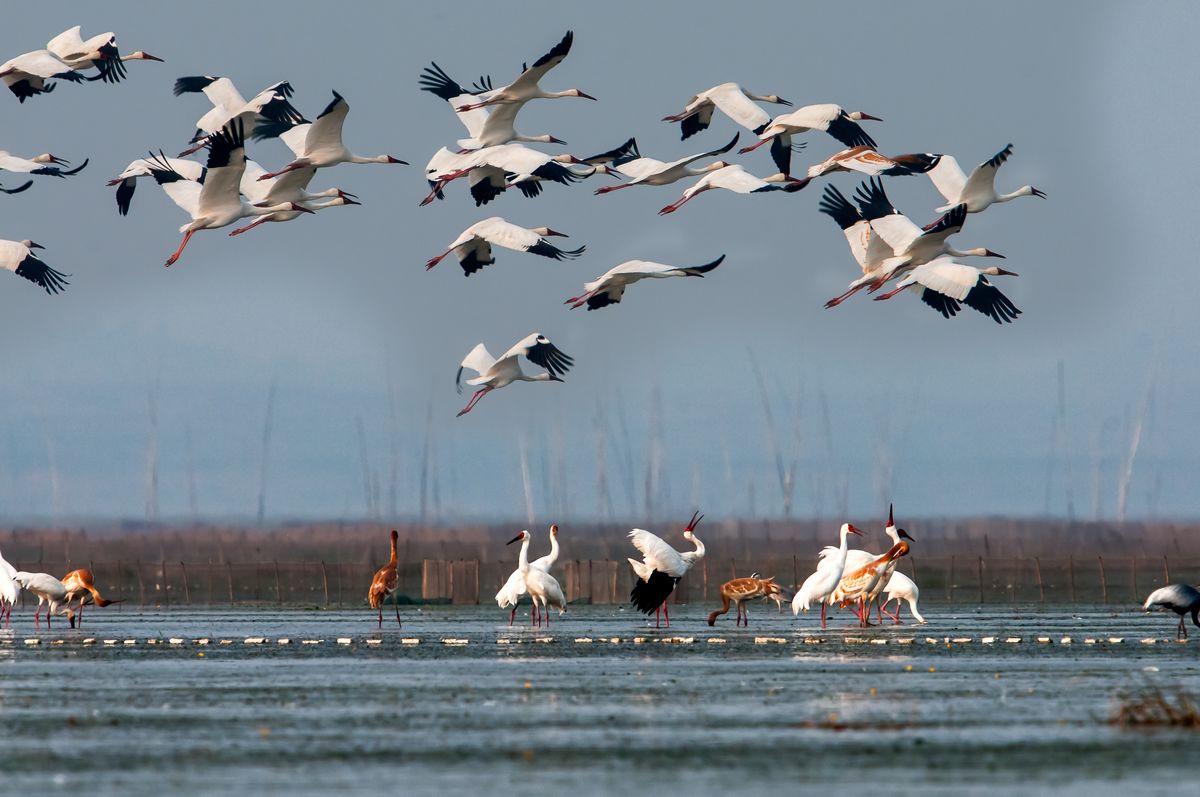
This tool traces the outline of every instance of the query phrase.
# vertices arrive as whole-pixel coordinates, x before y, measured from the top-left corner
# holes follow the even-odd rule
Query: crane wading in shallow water
[[[744,578],[734,579],[721,585],[720,594],[722,601],[722,608],[709,614],[707,622],[709,626],[714,626],[717,617],[729,611],[731,602],[736,606],[735,626],[743,624],[748,627],[748,613],[744,604],[748,601],[760,598],[782,601],[782,590],[775,582],[774,577],[764,579],[754,576]]]
[[[525,575],[518,566],[510,575],[495,597],[500,609],[511,608],[509,626],[513,625],[518,604],[521,596],[527,594]],[[530,562],[530,567],[538,569],[548,573],[559,556],[558,525],[551,525],[549,532],[551,550],[549,554]],[[536,613],[537,607],[535,603],[533,608]]]
[[[378,611],[378,627],[382,628],[382,606],[387,597],[395,593],[398,585],[398,574],[397,567],[398,563],[397,548],[398,534],[397,530],[392,530],[390,536],[390,543],[391,553],[389,562],[376,572],[369,589],[368,598],[370,606]],[[393,600],[398,627],[402,626],[398,608],[398,602]]]
[[[632,529],[628,535],[633,544],[643,556],[643,560],[627,559],[639,579],[630,592],[630,601],[637,610],[647,615],[654,611],[656,618],[656,628],[659,627],[659,612],[664,615],[666,627],[670,627],[666,602],[678,582],[705,554],[704,544],[692,533],[703,516],[696,512],[683,531],[683,538],[695,545],[695,550],[682,553],[677,551],[656,535],[641,529]]]
[[[1176,583],[1156,590],[1150,594],[1143,605],[1143,609],[1148,612],[1152,610],[1171,611],[1179,615],[1179,623],[1177,633],[1177,639],[1187,639],[1188,635],[1184,620],[1186,614],[1191,614],[1193,624],[1200,628],[1200,591],[1188,584]]]

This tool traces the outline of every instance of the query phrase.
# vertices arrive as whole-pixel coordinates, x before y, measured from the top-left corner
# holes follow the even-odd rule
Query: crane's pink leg
[[[187,244],[196,230],[189,230],[185,235],[180,245],[173,255],[166,261],[165,266],[169,267],[170,266],[177,262]]]
[[[74,627],[81,627],[82,614],[83,614],[84,599],[82,597],[80,600],[79,608],[76,614],[75,622],[73,623]]]
[[[581,295],[569,298],[563,304],[571,304],[573,310],[585,304],[590,297],[594,295],[595,291],[590,291]]]
[[[35,629],[40,629],[40,614],[42,605],[40,601],[35,612]]]
[[[460,417],[465,414],[471,411],[477,402],[493,388],[490,387],[484,387],[475,393],[467,406],[458,413],[456,417]]]
[[[304,167],[306,164],[297,163],[293,163],[276,172],[267,173],[259,177],[257,181],[262,181],[275,178],[281,175]]]
[[[821,626],[822,630],[826,630],[826,619],[827,603],[823,600],[821,604]]]
[[[515,602],[510,614],[510,620],[509,625],[510,627],[514,624],[516,611],[517,611],[517,606]]]
[[[664,215],[672,213],[676,211],[684,204],[700,192],[695,193],[690,196],[684,196],[675,202],[660,209],[658,215]]]
[[[663,606],[663,610],[666,628],[670,629],[669,612],[668,605],[666,601],[664,601]]]
[[[874,297],[874,301],[881,301],[886,300],[894,296],[898,293],[904,290],[904,287],[897,287],[891,291]]]
[[[852,288],[837,297],[827,301],[824,306],[827,309],[837,306],[852,296],[864,286],[860,285]]]
[[[382,600],[378,608],[378,612],[377,627],[381,629],[382,625]]]
[[[774,139],[774,136],[768,138],[759,140],[754,144],[743,148],[739,150],[739,154],[746,154],[770,142]]]
[[[450,254],[454,250],[448,249],[444,253],[432,258],[426,262],[426,270],[429,270],[436,266],[440,261]]]
[[[661,606],[656,609],[656,628],[660,628],[660,622]]]
[[[551,612],[548,606],[545,611],[545,625],[548,629],[550,625]]]
[[[268,216],[265,215],[260,218],[249,225],[236,229],[229,233],[230,236],[237,236],[255,228],[256,227],[267,222]]]
[[[608,193],[617,190],[630,187],[636,183],[621,183],[623,184],[605,186],[595,190],[594,194],[598,195]]]

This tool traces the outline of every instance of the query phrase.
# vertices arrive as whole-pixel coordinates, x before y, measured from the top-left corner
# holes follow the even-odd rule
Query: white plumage
[[[682,112],[664,117],[662,121],[679,122],[681,126],[681,140],[685,140],[691,136],[709,127],[714,111],[719,110],[739,125],[757,134],[761,132],[770,121],[770,115],[755,103],[762,102],[791,106],[792,103],[775,95],[755,95],[734,82],[726,82],[701,92],[689,99]]]
[[[459,106],[456,110],[463,112],[487,106],[508,104],[520,106],[532,99],[575,97],[595,100],[595,98],[575,88],[554,92],[547,92],[539,86],[539,82],[549,71],[562,62],[570,51],[573,41],[573,31],[567,31],[562,40],[530,66],[524,67],[522,73],[509,85],[482,93],[482,99]]]
[[[723,262],[726,255],[722,255],[715,260],[703,265],[692,267],[673,266],[649,261],[635,260],[627,261],[611,269],[595,280],[584,284],[584,293],[566,300],[565,304],[570,304],[573,309],[587,304],[589,311],[620,302],[626,287],[643,279],[660,279],[674,277],[702,277],[716,268]]]
[[[809,183],[808,177],[802,180],[793,180],[782,173],[771,175],[766,178],[759,178],[749,173],[741,165],[732,164],[704,174],[698,181],[684,191],[680,199],[660,210],[659,215],[671,213],[696,196],[708,190],[722,189],[741,194],[747,194],[782,190],[789,193],[801,190]]]
[[[294,89],[288,81],[282,81],[272,84],[247,101],[229,78],[203,75],[182,77],[175,81],[174,96],[202,91],[214,107],[197,120],[195,133],[190,142],[192,146],[181,153],[180,157],[192,154],[207,145],[208,139],[234,121],[240,121],[242,128],[257,138],[274,137],[296,125],[308,122],[289,101]]]
[[[706,157],[714,157],[728,152],[738,142],[738,134],[726,145],[721,148],[684,157],[671,162],[663,162],[652,158],[631,156],[614,161],[613,168],[616,172],[632,178],[630,182],[612,186],[606,186],[596,190],[595,194],[602,194],[629,187],[643,185],[663,186],[688,177],[699,176],[730,165],[723,161],[716,161],[702,168],[694,168],[689,164]],[[636,142],[632,147],[636,155]]]
[[[527,252],[556,260],[574,259],[584,252],[585,246],[572,250],[563,250],[546,241],[547,236],[568,237],[565,233],[558,232],[548,227],[523,228],[497,216],[479,221],[466,229],[448,247],[445,252],[426,261],[426,270],[431,269],[453,251],[457,257],[466,277],[495,262],[491,247],[497,246],[517,251]]]
[[[139,60],[162,61],[162,59],[139,50],[124,56],[120,55],[115,34],[111,32],[101,33],[84,40],[81,34],[81,26],[77,25],[59,34],[47,43],[47,49],[74,70],[80,71],[95,67],[99,70],[98,78],[111,83],[120,82],[126,75],[124,61]]]
[[[926,620],[920,613],[917,606],[919,595],[919,590],[913,579],[898,571],[893,571],[883,591],[885,599],[880,610],[886,613],[886,606],[894,599],[897,605],[893,618],[898,624],[902,600],[907,602],[914,619],[921,624],[927,624]]]
[[[545,624],[549,626],[549,614],[546,607],[551,606],[559,609],[560,615],[566,611],[566,599],[559,583],[546,569],[532,566],[528,560],[528,549],[531,536],[527,530],[523,530],[507,544],[518,541],[522,542],[519,558],[518,572],[524,580],[525,591],[530,595],[533,606],[531,618],[534,623],[540,625],[543,613]],[[540,602],[541,612],[537,611]]]
[[[21,103],[32,96],[52,92],[57,85],[50,80],[57,79],[78,82],[86,80],[83,74],[72,69],[50,51],[43,49],[22,54],[0,65],[0,78]],[[99,53],[94,53],[95,57],[99,57]]]
[[[0,554],[0,617],[4,618],[6,626],[11,625],[11,611],[19,596],[20,587],[15,580],[15,576],[18,571]]]
[[[519,566],[510,575],[495,597],[500,609],[511,607],[510,621],[508,625],[512,625],[520,597],[526,593],[525,577]],[[558,525],[551,525],[549,534],[551,549],[550,553],[530,562],[530,567],[548,572],[557,560],[560,550],[558,540]]]
[[[758,135],[759,141],[755,144],[742,148],[739,153],[744,154],[771,142],[771,155],[780,171],[789,175],[792,149],[792,136],[812,130],[824,131],[847,147],[867,146],[874,148],[876,143],[857,122],[864,120],[880,121],[878,117],[858,111],[848,112],[835,104],[817,104],[801,107],[794,111],[776,116]]]
[[[18,571],[13,577],[17,584],[22,588],[38,597],[39,601],[35,617],[35,627],[40,627],[39,615],[43,604],[47,604],[47,623],[50,628],[50,616],[55,613],[66,614],[74,626],[74,613],[67,604],[69,591],[62,581],[49,574]]]
[[[1014,277],[1018,274],[998,267],[979,268],[956,262],[951,256],[944,256],[915,267],[897,283],[893,290],[875,297],[876,301],[885,300],[908,288],[919,294],[923,301],[949,318],[957,314],[962,303],[991,318],[997,323],[1011,323],[1021,312],[1007,297],[987,280],[987,276],[1005,275]]]
[[[840,543],[838,548],[828,547],[822,551],[817,570],[806,579],[793,597],[792,610],[794,615],[798,615],[801,610],[809,611],[814,601],[822,605],[822,628],[826,628],[826,614],[830,596],[836,589],[847,566],[847,542],[849,534],[861,535],[862,532],[851,524],[847,523],[841,526],[839,532]]]
[[[964,173],[954,157],[947,155],[941,155],[936,165],[927,173],[938,192],[946,199],[946,204],[936,210],[943,212],[959,204],[965,204],[969,213],[977,213],[996,203],[1006,202],[1019,197],[1034,196],[1045,198],[1045,193],[1027,184],[1008,194],[998,194],[995,189],[995,178],[998,170],[1011,154],[1014,147],[1010,144],[991,158],[975,167],[969,176]]]
[[[41,245],[29,240],[16,241],[0,240],[0,269],[12,271],[18,276],[36,284],[50,294],[55,294],[65,288],[68,283],[65,278],[69,276],[50,267],[32,253],[32,249],[44,249]]]
[[[1187,631],[1184,621],[1185,614],[1191,614],[1193,623],[1200,628],[1200,590],[1188,584],[1177,583],[1160,588],[1150,593],[1143,606],[1144,611],[1158,610],[1174,612],[1179,615],[1177,638],[1187,639]]]
[[[561,375],[567,372],[573,364],[573,359],[562,352],[545,335],[534,332],[519,341],[498,359],[491,356],[483,343],[477,344],[466,356],[460,365],[456,379],[460,394],[463,370],[474,370],[478,375],[467,380],[467,384],[480,387],[468,404],[458,413],[460,417],[470,411],[481,398],[492,390],[504,387],[516,381],[540,382],[549,381],[562,382]],[[543,373],[528,375],[522,370],[520,362],[521,357],[544,369]]]

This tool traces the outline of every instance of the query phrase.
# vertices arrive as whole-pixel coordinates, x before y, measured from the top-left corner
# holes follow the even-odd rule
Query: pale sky
[[[610,506],[599,498],[597,441],[603,437],[613,516],[645,516],[647,462],[659,462],[649,513],[689,513],[695,504],[714,517],[782,515],[781,493],[750,353],[765,373],[784,468],[797,461],[793,515],[875,512],[892,499],[910,516],[1066,515],[1069,488],[1077,517],[1112,516],[1136,418],[1144,418],[1128,498],[1128,516],[1194,517],[1200,512],[1196,286],[1180,277],[1195,261],[1195,163],[1186,154],[1200,118],[1194,102],[1196,8],[1186,3],[835,4],[563,3],[356,4],[312,7],[296,19],[293,4],[212,2],[201,8],[116,2],[57,4],[8,19],[0,34],[0,60],[37,48],[66,27],[116,31],[123,53],[144,48],[167,63],[130,63],[125,83],[68,85],[22,104],[0,95],[0,147],[28,157],[45,151],[91,165],[72,180],[39,179],[27,193],[0,197],[0,237],[42,242],[45,262],[73,275],[67,293],[53,298],[11,275],[0,280],[0,446],[0,518],[56,520],[145,516],[149,391],[157,385],[158,504],[163,518],[190,514],[189,471],[200,516],[253,517],[268,385],[277,385],[266,499],[268,519],[366,516],[358,418],[381,513],[417,517],[426,429],[432,451],[427,510],[444,520],[526,518],[520,451],[527,449],[534,517],[606,517]],[[724,117],[686,143],[662,118],[698,91],[728,80],[802,104],[834,102],[884,118],[866,125],[884,153],[947,152],[969,167],[1014,143],[996,184],[1004,192],[1029,182],[1048,193],[972,214],[955,244],[999,250],[1018,277],[997,280],[1024,315],[1003,329],[972,310],[946,321],[907,294],[881,304],[858,297],[831,311],[822,308],[856,273],[839,228],[817,211],[821,182],[793,195],[707,193],[668,218],[656,216],[687,184],[592,196],[603,177],[527,199],[513,192],[477,209],[461,184],[424,209],[424,162],[462,134],[447,106],[415,85],[420,69],[434,59],[462,83],[486,72],[502,85],[570,30],[576,33],[572,54],[542,84],[549,89],[579,88],[600,100],[535,100],[517,118],[521,132],[555,134],[583,157],[636,136],[643,154],[667,160],[725,144],[736,127]],[[186,218],[153,184],[139,185],[130,217],[120,218],[106,181],[150,148],[178,153],[209,106],[202,95],[171,96],[175,77],[204,73],[231,77],[247,97],[276,80],[291,80],[299,110],[313,118],[337,89],[351,104],[344,140],[358,154],[395,154],[413,166],[349,165],[318,174],[311,188],[344,187],[365,202],[240,236],[199,232],[177,267],[163,268]],[[537,329],[576,360],[565,384],[519,384],[491,394],[463,419],[452,379],[463,354],[482,340],[495,354]],[[496,264],[465,280],[451,258],[427,274],[422,265],[469,225],[489,215],[568,232],[588,253],[566,263],[501,251]],[[725,253],[728,260],[707,278],[635,285],[618,306],[586,314],[561,304],[587,281],[627,258],[697,265]],[[891,200],[920,224],[943,202],[926,177],[889,178]],[[1066,458],[1053,454],[1057,363],[1066,371]],[[830,136],[811,133],[795,172],[841,148]],[[281,142],[251,144],[248,154],[270,169],[290,159]],[[233,12],[244,27],[215,41],[205,26]],[[765,148],[736,160],[761,177],[774,171]],[[848,195],[859,179],[845,174],[828,178]]]

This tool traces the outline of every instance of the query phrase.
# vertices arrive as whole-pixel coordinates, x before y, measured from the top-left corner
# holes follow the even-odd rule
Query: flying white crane
[[[947,204],[936,209],[940,212],[945,211],[958,204],[965,204],[969,213],[981,212],[992,204],[1005,202],[1024,196],[1035,196],[1046,199],[1046,194],[1038,189],[1028,185],[1023,186],[1011,193],[997,194],[994,183],[997,171],[1012,153],[1013,147],[1011,143],[993,157],[975,167],[969,177],[965,174],[954,157],[942,154],[933,168],[926,172],[937,190],[946,200]]]
[[[830,595],[835,591],[841,579],[846,566],[848,533],[863,536],[861,531],[851,524],[845,523],[839,529],[840,544],[838,548],[826,548],[833,551],[833,555],[821,557],[817,570],[804,581],[794,596],[792,602],[793,615],[798,615],[801,610],[808,612],[814,602],[821,603],[821,628],[826,629],[827,607]]]
[[[479,387],[467,405],[458,414],[458,418],[469,412],[481,398],[492,390],[504,387],[517,381],[538,382],[552,381],[562,382],[561,376],[573,366],[573,359],[562,352],[545,336],[535,332],[520,340],[498,359],[491,356],[483,343],[477,344],[466,356],[460,365],[456,379],[457,390],[461,393],[462,377],[465,368],[474,371],[479,375],[467,380],[467,384]],[[543,373],[528,375],[522,370],[520,362],[521,357],[544,369]]]
[[[808,167],[807,176],[811,178],[837,172],[856,172],[871,176],[903,176],[926,173],[935,166],[941,156],[927,153],[917,153],[893,156],[882,155],[869,145],[861,145],[842,150],[821,163]]]
[[[515,116],[523,106],[519,104],[503,104],[493,108],[479,107],[465,111],[458,111],[459,107],[486,99],[490,89],[476,83],[476,92],[471,92],[449,77],[441,67],[434,62],[422,72],[419,82],[420,88],[446,100],[468,132],[468,138],[458,140],[458,145],[466,151],[513,142],[550,143],[566,145],[565,141],[548,134],[528,136],[515,132]],[[490,87],[490,79],[481,77],[481,81],[487,81]]]
[[[532,99],[575,97],[595,100],[596,98],[575,88],[554,92],[547,92],[540,87],[539,82],[550,70],[562,62],[569,52],[573,42],[573,32],[568,30],[561,41],[548,52],[535,61],[533,65],[524,67],[521,75],[509,85],[485,93],[484,98],[470,103],[465,103],[456,109],[461,112],[469,111],[477,108],[503,104],[522,105]]]
[[[407,164],[407,162],[388,155],[381,155],[366,157],[353,154],[342,142],[343,125],[349,110],[349,105],[337,91],[333,91],[333,99],[306,131],[303,153],[282,169],[259,177],[263,181],[291,171],[310,167],[325,168],[343,163],[366,164],[370,163]]]
[[[69,165],[71,162],[49,153],[44,153],[27,160],[0,149],[0,171],[5,171],[44,176],[51,176],[63,178],[77,174],[89,164],[89,158],[74,169],[65,170],[57,167]]]
[[[49,294],[57,294],[69,284],[65,278],[70,275],[61,273],[50,267],[32,253],[32,249],[45,249],[41,245],[27,239],[19,241],[0,240],[0,269],[6,269],[44,289]]]
[[[6,627],[11,625],[11,611],[19,596],[20,587],[13,578],[18,571],[0,555],[0,616],[4,619]]]
[[[841,229],[846,239],[852,255],[862,271],[862,275],[851,282],[844,293],[824,303],[826,308],[831,308],[843,302],[859,290],[875,281],[883,274],[885,261],[894,255],[894,251],[872,228],[869,221],[865,219],[860,209],[853,204],[833,185],[826,185],[818,206],[819,211],[831,217]]]
[[[682,112],[664,117],[661,121],[681,123],[681,140],[685,140],[691,136],[709,127],[714,111],[718,109],[735,122],[757,134],[761,133],[771,120],[771,116],[754,102],[762,102],[790,106],[794,104],[775,95],[755,95],[733,82],[726,82],[701,92],[689,99]]]
[[[570,304],[574,309],[586,304],[589,311],[619,303],[627,286],[643,279],[657,279],[675,277],[702,277],[719,266],[725,258],[724,254],[713,261],[696,267],[679,267],[649,261],[635,260],[627,261],[611,269],[595,280],[584,284],[584,293],[566,300],[565,304]]]
[[[240,182],[246,167],[243,124],[241,120],[235,120],[211,137],[204,184],[187,180],[172,169],[165,159],[161,161],[151,153],[150,162],[158,162],[151,169],[153,177],[175,203],[193,218],[179,229],[185,235],[178,248],[164,265],[169,266],[177,262],[195,231],[216,229],[230,225],[242,218],[290,210],[308,213],[314,212],[294,201],[260,208],[245,201],[240,193]]]
[[[524,530],[506,544],[521,541],[518,570],[524,581],[526,591],[530,596],[533,606],[531,621],[540,626],[543,620],[548,628],[550,621],[549,605],[560,610],[560,617],[566,610],[566,599],[559,583],[546,569],[531,566],[528,560],[528,550],[531,536],[528,530]],[[540,601],[542,611],[537,610]]]
[[[717,161],[701,168],[694,168],[689,164],[706,157],[713,157],[726,153],[736,145],[740,134],[735,134],[734,138],[722,148],[689,156],[670,162],[664,162],[651,158],[641,157],[634,141],[629,156],[613,161],[613,168],[621,174],[633,178],[630,182],[599,188],[594,193],[598,195],[633,186],[644,185],[663,186],[691,176],[701,176],[709,172],[722,168],[726,165],[723,161]]]
[[[956,205],[935,221],[923,228],[915,224],[892,205],[879,178],[871,178],[856,190],[855,195],[862,217],[870,223],[872,230],[893,250],[893,255],[881,264],[882,273],[872,285],[870,290],[875,291],[886,282],[913,268],[945,255],[957,257],[991,257],[1005,259],[1003,255],[981,247],[964,250],[955,249],[948,241],[949,237],[961,231],[967,216],[966,205]]]
[[[683,531],[683,538],[695,546],[695,550],[682,553],[676,550],[656,535],[641,529],[632,529],[628,536],[643,558],[641,562],[628,557],[629,562],[638,578],[630,594],[631,603],[637,610],[646,615],[654,611],[656,618],[656,628],[659,627],[659,614],[661,610],[669,629],[669,615],[666,602],[678,582],[705,554],[705,546],[694,534],[694,530],[703,516],[696,512]]]
[[[33,96],[52,92],[57,85],[49,80],[65,80],[71,82],[83,82],[88,79],[81,73],[72,69],[49,51],[44,49],[25,53],[0,64],[0,78],[21,103]],[[99,59],[99,52],[92,54]]]
[[[1179,617],[1177,638],[1186,639],[1188,635],[1184,620],[1186,615],[1190,613],[1195,626],[1200,627],[1200,590],[1188,584],[1177,583],[1160,588],[1150,593],[1143,606],[1144,611],[1158,610],[1175,612]]]
[[[738,153],[744,154],[771,142],[771,155],[780,171],[789,176],[792,148],[791,137],[811,130],[824,131],[847,147],[868,146],[875,149],[876,143],[857,122],[865,120],[881,121],[880,118],[860,111],[848,112],[835,104],[817,104],[803,107],[791,112],[777,116],[758,134],[759,142],[743,148]]]
[[[517,186],[529,197],[535,196],[542,191],[538,181],[546,180],[564,184],[572,183],[609,168],[589,163],[569,154],[550,155],[515,143],[510,143],[476,150],[457,156],[435,155],[436,164],[431,160],[431,166],[448,167],[447,171],[433,175],[427,170],[427,179],[431,184],[431,191],[419,205],[423,206],[432,202],[449,182],[469,175],[472,193],[478,206],[484,204],[509,187]],[[572,165],[588,167],[579,171],[571,170]]]
[[[88,80],[100,79],[106,82],[116,83],[127,77],[124,61],[145,60],[162,62],[162,59],[139,50],[124,56],[120,55],[115,34],[111,32],[102,33],[84,40],[81,35],[81,26],[76,25],[55,37],[47,43],[47,49],[74,70],[82,71],[95,67],[99,73]]]
[[[714,189],[723,189],[742,194],[746,194],[780,190],[791,193],[803,189],[808,183],[809,179],[794,180],[781,173],[772,175],[766,178],[759,178],[747,172],[739,165],[731,165],[719,160],[722,166],[707,173],[685,191],[679,200],[661,209],[659,215],[668,214],[674,212],[691,199],[706,191]]]
[[[162,169],[163,163],[185,180],[203,184],[206,170],[204,164],[196,161],[178,158],[168,158],[160,153],[160,157],[151,159],[140,158],[133,161],[115,178],[106,182],[109,187],[117,186],[116,199],[119,214],[125,217],[129,212],[133,196],[135,192],[138,178],[151,176],[154,168]]]
[[[238,236],[267,223],[280,223],[294,220],[308,213],[313,213],[333,207],[355,205],[362,205],[353,195],[343,192],[339,196],[318,200],[302,200],[297,202],[301,209],[276,210],[266,215],[260,216],[252,223],[235,229],[230,232],[229,236]]]
[[[893,290],[875,297],[876,301],[886,300],[909,287],[919,294],[922,301],[948,318],[955,316],[964,304],[991,318],[998,324],[1011,323],[1021,312],[1002,292],[987,280],[987,276],[1019,276],[1014,272],[997,267],[979,268],[959,263],[949,256],[944,256],[915,267],[897,283]]]
[[[520,597],[526,593],[525,576],[518,566],[510,575],[495,597],[500,609],[511,608],[509,626],[513,624]],[[530,567],[548,572],[558,558],[560,550],[558,539],[558,525],[551,525],[549,533],[551,549],[550,553],[530,562]],[[534,610],[537,608],[535,603]]]
[[[182,152],[179,157],[185,157],[207,146],[208,139],[236,119],[240,119],[244,130],[249,130],[254,139],[278,137],[282,132],[307,121],[289,101],[294,89],[288,81],[281,81],[269,86],[247,101],[240,93],[229,78],[205,75],[181,77],[175,81],[173,92],[176,97],[186,93],[204,93],[214,107],[197,120],[195,133],[189,143],[193,145]]]
[[[57,613],[66,614],[73,628],[75,615],[67,603],[69,591],[62,581],[49,574],[18,571],[13,577],[17,584],[22,588],[38,597],[38,606],[35,615],[35,627],[40,627],[39,615],[43,604],[47,605],[47,623],[49,629],[51,615]]]
[[[449,246],[445,252],[430,259],[426,264],[426,270],[431,269],[452,252],[456,255],[466,277],[495,262],[492,252],[493,246],[530,253],[557,260],[573,259],[584,253],[586,246],[581,246],[572,250],[563,250],[546,241],[547,237],[570,237],[547,227],[523,228],[497,216],[487,218],[472,225],[462,232]]]
[[[892,573],[883,591],[886,599],[880,608],[882,613],[892,617],[896,624],[900,623],[901,600],[906,601],[914,619],[920,624],[927,624],[926,620],[920,613],[917,607],[919,595],[919,590],[913,579],[898,571]],[[897,603],[895,614],[888,612],[886,607],[893,599]]]

